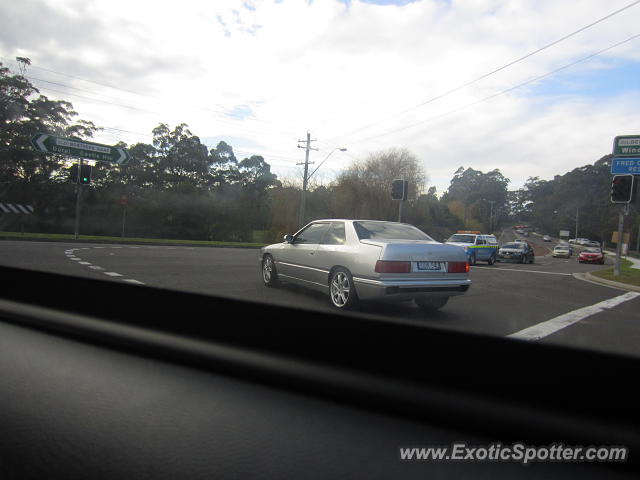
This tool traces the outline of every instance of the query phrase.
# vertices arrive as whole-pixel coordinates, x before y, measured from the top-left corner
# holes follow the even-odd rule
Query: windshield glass
[[[388,240],[418,240],[435,241],[423,232],[412,226],[393,223],[366,221],[353,222],[354,227],[359,239]]]
[[[637,119],[640,108],[640,3],[629,0],[517,0],[189,0],[182,2],[141,2],[117,0],[6,0],[0,8],[0,265],[134,286],[134,293],[153,288],[344,315],[346,321],[362,315],[390,323],[411,321],[419,328],[432,327],[640,355],[640,323],[625,320],[640,310],[639,284],[640,210],[612,192],[612,175],[640,174],[640,126]],[[598,240],[604,257],[579,261],[586,239]],[[592,312],[572,325],[554,319],[573,312]],[[575,238],[571,252],[553,256],[553,242],[558,244]],[[586,319],[599,327],[585,333],[581,322]],[[523,253],[500,255],[500,247]],[[606,340],[592,332],[606,331]],[[613,289],[606,282],[624,283]]]
[[[447,241],[447,242],[460,243],[475,243],[476,236],[472,235],[455,234],[450,237]]]
[[[502,248],[509,249],[523,249],[524,247],[525,246],[521,243],[510,243],[503,245]]]

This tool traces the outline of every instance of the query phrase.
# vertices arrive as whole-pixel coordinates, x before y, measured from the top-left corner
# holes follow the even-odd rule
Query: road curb
[[[573,277],[580,280],[586,281],[616,288],[629,291],[640,292],[640,286],[638,286],[617,282],[612,281],[600,278],[590,274],[588,271],[584,273],[574,273]]]
[[[192,247],[221,248],[259,249],[263,246],[253,246],[226,244],[214,245],[210,245],[194,243],[175,243],[158,241],[150,242],[123,241],[111,240],[79,239],[57,239],[45,238],[0,236],[0,241],[20,241],[43,242],[74,243],[112,244],[119,245],[133,245],[142,246],[146,245],[155,246]]]

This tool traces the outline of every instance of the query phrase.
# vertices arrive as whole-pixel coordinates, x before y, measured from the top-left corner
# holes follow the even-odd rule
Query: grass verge
[[[620,276],[613,276],[613,268],[610,268],[589,273],[592,275],[608,280],[638,286],[640,286],[640,269],[631,269],[632,262],[621,258],[620,271]]]
[[[189,240],[167,239],[117,237],[103,236],[78,235],[78,241],[99,243],[142,244],[182,245],[220,247],[258,248],[264,246],[264,243],[221,241],[207,241]],[[0,239],[12,239],[50,241],[75,241],[75,236],[72,234],[30,233],[10,232],[0,232]]]

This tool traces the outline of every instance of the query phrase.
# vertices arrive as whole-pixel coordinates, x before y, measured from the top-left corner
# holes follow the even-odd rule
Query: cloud
[[[460,164],[487,171],[498,167],[517,187],[529,176],[549,178],[594,161],[609,152],[613,136],[627,133],[640,103],[637,83],[608,81],[622,72],[633,75],[640,60],[639,40],[625,44],[588,63],[472,107],[462,108],[485,97],[552,70],[636,34],[639,5],[498,73],[435,101],[428,101],[584,26],[628,3],[624,1],[579,0],[574,2],[485,0],[377,2],[325,0],[237,0],[162,2],[43,0],[25,0],[1,4],[0,55],[5,58],[28,56],[33,60],[32,75],[94,92],[58,89],[104,101],[68,96],[81,116],[102,125],[137,132],[148,132],[160,122],[174,125],[185,121],[199,137],[242,139],[273,165],[273,171],[289,172],[304,157],[296,142],[310,130],[321,150],[311,155],[319,163],[335,146],[347,146],[348,154],[335,154],[323,167],[327,173],[338,171],[353,159],[379,149],[406,147],[422,159],[432,182],[442,191]],[[141,141],[140,136],[105,130],[105,140]],[[38,70],[39,66],[78,78]],[[138,110],[120,108],[116,103],[135,106]],[[77,78],[93,80],[102,84],[88,83]]]

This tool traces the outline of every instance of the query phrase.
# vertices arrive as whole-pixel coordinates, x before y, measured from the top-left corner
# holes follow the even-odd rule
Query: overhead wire
[[[599,51],[550,71],[546,73],[532,78],[526,81],[465,105],[433,117],[416,122],[415,123],[358,140],[350,141],[350,144],[358,143],[375,139],[412,128],[416,126],[442,118],[465,109],[487,101],[552,75],[565,69],[593,58],[605,52],[636,39],[640,37],[640,34],[636,34],[626,39],[616,43]]]
[[[331,138],[339,138],[350,135],[388,121],[427,105],[474,84],[514,65],[570,38],[628,9],[640,4],[640,0],[636,0],[600,18],[595,21],[572,32],[529,53],[488,72],[474,79],[459,85],[454,88],[430,98],[429,99],[397,113],[385,118],[350,131],[344,134]]]

